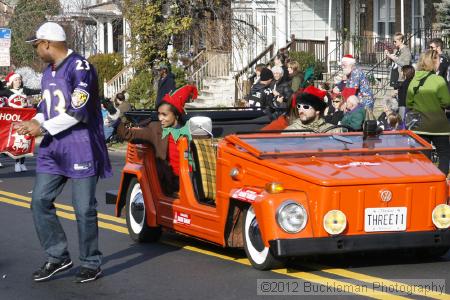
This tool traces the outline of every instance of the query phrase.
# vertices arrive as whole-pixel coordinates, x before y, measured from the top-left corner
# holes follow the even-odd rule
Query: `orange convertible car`
[[[432,255],[443,255],[450,248],[450,230],[449,181],[422,152],[432,150],[428,143],[410,131],[394,131],[367,138],[358,132],[341,134],[275,133],[232,134],[220,139],[195,136],[190,144],[184,139],[179,150],[181,168],[179,193],[171,196],[163,194],[156,169],[153,148],[142,144],[129,144],[118,194],[114,199],[117,217],[125,213],[130,236],[136,241],[153,241],[160,237],[161,227],[227,247],[243,247],[253,266],[258,269],[269,269],[281,265],[286,258],[304,255],[378,250],[413,249]],[[196,167],[190,172],[187,153],[192,153]]]

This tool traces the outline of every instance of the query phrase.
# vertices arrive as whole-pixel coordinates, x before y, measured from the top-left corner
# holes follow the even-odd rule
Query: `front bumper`
[[[281,239],[268,241],[273,252],[277,256],[298,256],[316,254],[330,254],[362,251],[389,250],[413,248],[438,247],[450,247],[450,229],[442,230],[418,232],[384,233],[344,236],[346,235],[321,238]]]

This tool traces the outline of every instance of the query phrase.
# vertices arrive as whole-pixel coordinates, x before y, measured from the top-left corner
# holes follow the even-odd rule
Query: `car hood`
[[[444,174],[428,159],[421,153],[389,154],[383,154],[381,155],[361,155],[345,156],[341,155],[321,157],[314,156],[299,158],[276,157],[268,160],[268,164],[285,173],[316,184],[328,186],[343,185],[374,184],[399,183],[406,183],[430,181],[440,181],[445,180]]]

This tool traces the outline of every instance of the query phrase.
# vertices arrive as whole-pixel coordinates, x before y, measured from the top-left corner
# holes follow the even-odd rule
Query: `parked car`
[[[393,131],[374,135],[357,132],[337,134],[326,133],[320,134],[302,132],[229,134],[220,138],[201,138],[194,136],[192,145],[184,138],[180,145],[180,189],[177,195],[164,195],[157,174],[153,149],[145,144],[129,144],[118,192],[107,195],[107,199],[116,204],[116,216],[125,215],[130,236],[135,242],[156,241],[164,228],[226,247],[244,248],[250,262],[257,269],[266,270],[280,266],[289,258],[313,254],[344,253],[358,251],[414,249],[430,255],[442,255],[450,248],[450,227],[449,181],[422,152],[431,150],[431,145],[410,131]],[[187,152],[193,153],[196,168],[190,171]],[[193,118],[190,125],[195,127],[198,120]]]

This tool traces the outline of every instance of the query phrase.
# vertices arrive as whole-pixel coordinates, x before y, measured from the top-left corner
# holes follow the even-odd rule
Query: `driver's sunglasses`
[[[308,110],[311,108],[311,105],[299,104],[297,104],[297,109],[301,109]]]

